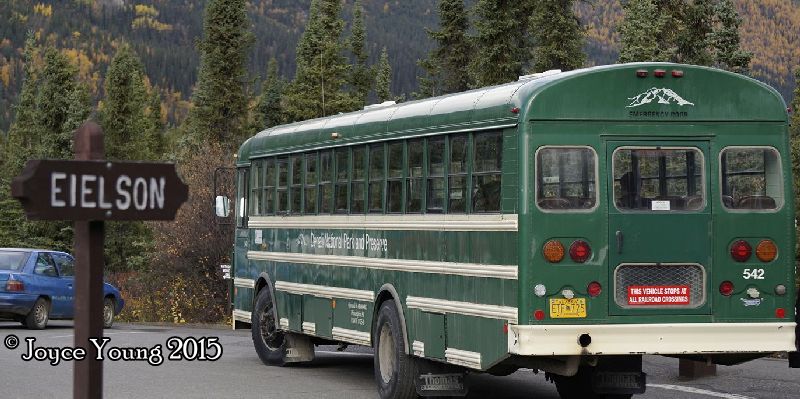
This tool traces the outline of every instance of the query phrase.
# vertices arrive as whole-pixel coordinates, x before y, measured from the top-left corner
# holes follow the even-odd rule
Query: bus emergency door
[[[709,282],[712,265],[711,209],[712,205],[709,178],[712,174],[708,142],[660,142],[647,141],[615,142],[606,142],[609,233],[609,281],[612,289],[609,293],[609,314],[623,316],[710,314]]]

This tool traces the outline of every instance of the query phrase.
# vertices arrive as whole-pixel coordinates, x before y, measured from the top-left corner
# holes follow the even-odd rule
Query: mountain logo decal
[[[676,104],[682,107],[686,105],[694,106],[695,104],[686,100],[672,90],[667,88],[658,88],[654,87],[644,92],[633,97],[627,98],[632,102],[625,108],[634,108],[657,101],[660,104],[668,105],[671,104]]]

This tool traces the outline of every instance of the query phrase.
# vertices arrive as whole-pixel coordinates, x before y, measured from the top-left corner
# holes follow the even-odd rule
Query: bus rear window
[[[662,148],[620,148],[615,151],[613,157],[614,189],[614,198],[616,207],[621,210],[646,211],[696,211],[705,208],[704,191],[703,155],[697,148]]]
[[[780,208],[783,202],[782,177],[780,157],[778,152],[772,147],[729,147],[722,151],[720,164],[722,179],[722,202],[727,209],[742,210],[772,210]]]
[[[544,147],[537,152],[537,205],[544,210],[580,210],[593,209],[597,202],[596,185],[597,178],[596,155],[593,149],[586,147]]]

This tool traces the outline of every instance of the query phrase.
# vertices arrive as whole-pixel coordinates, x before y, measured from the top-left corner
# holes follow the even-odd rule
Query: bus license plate
[[[550,318],[583,318],[587,317],[586,304],[586,298],[580,298],[566,299],[558,298],[549,300],[550,308]]]

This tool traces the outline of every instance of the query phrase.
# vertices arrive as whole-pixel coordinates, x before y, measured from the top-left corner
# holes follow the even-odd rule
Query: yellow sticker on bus
[[[550,318],[587,318],[586,303],[586,298],[575,298],[571,299],[557,298],[549,300],[550,314]]]

